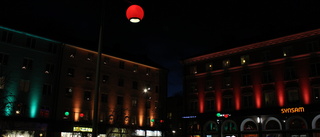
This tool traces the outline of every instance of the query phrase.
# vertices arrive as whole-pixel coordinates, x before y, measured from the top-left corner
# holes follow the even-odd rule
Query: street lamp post
[[[101,57],[101,53],[102,41],[105,17],[105,11],[104,7],[105,3],[105,0],[102,0],[101,13],[100,21],[99,34],[98,46],[96,68],[95,88],[94,101],[93,115],[92,126],[92,137],[97,137],[98,135],[98,120],[99,111],[99,107],[100,83],[100,73]],[[141,21],[144,15],[144,12],[142,8],[138,5],[131,5],[127,10],[126,15],[129,20],[133,23],[137,23]]]

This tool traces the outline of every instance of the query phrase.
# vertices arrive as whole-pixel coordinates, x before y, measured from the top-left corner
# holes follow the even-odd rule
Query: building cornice
[[[230,49],[222,51],[212,53],[195,57],[187,59],[182,62],[185,64],[206,60],[219,57],[246,51],[264,47],[270,46],[287,42],[301,39],[313,36],[319,35],[320,33],[320,29],[316,29],[314,30],[308,31],[291,35],[278,38],[265,41],[251,44],[243,46]]]

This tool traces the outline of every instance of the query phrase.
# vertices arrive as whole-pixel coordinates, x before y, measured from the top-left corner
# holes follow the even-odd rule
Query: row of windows
[[[33,68],[33,63],[34,61],[32,59],[28,58],[24,58],[22,62],[21,70],[22,69],[27,70],[32,70]],[[8,65],[8,63],[9,55],[1,53],[0,54],[0,65]],[[54,69],[54,64],[48,63],[47,63],[44,69],[44,73],[48,74],[53,73]]]
[[[300,93],[298,92],[300,92],[298,88],[286,88],[287,103],[292,105],[297,104],[299,104],[301,100]],[[277,104],[277,96],[275,90],[264,90],[263,93],[263,102],[265,106],[276,106]],[[253,93],[251,92],[249,93],[245,93],[241,95],[242,100],[241,98],[242,103],[241,104],[243,108],[253,108],[254,106],[254,100]],[[234,109],[234,101],[233,103],[234,98],[232,94],[230,96],[228,92],[226,96],[225,93],[222,98],[223,109],[227,110],[231,110]],[[208,111],[215,111],[215,99],[211,98],[207,98],[205,102],[205,110]],[[316,86],[317,87],[312,87],[313,101],[316,102],[320,102],[320,87]],[[189,106],[189,110],[192,112],[197,112],[198,106],[198,101],[191,101]],[[224,91],[227,92],[229,91]]]
[[[94,55],[93,53],[88,53],[86,59],[88,61],[93,61]],[[104,57],[103,60],[103,65],[111,64],[110,63],[110,58],[108,57]],[[125,69],[125,61],[119,61],[119,68],[121,69]],[[132,70],[133,72],[137,73],[138,71],[139,66],[135,64],[134,63]],[[69,57],[71,58],[75,58],[76,56],[76,49],[73,49],[73,50],[70,55]],[[146,71],[145,73],[148,77],[150,74],[151,70],[150,68],[146,68]]]
[[[320,51],[320,46],[318,41],[312,41],[314,42],[309,42],[307,45],[308,52]],[[282,57],[287,57],[295,55],[294,52],[293,47],[291,46],[287,46],[282,48]],[[261,56],[263,61],[268,61],[274,58],[270,57],[275,54],[270,52],[272,51],[267,50],[269,51],[263,51],[261,55],[260,53],[259,56]],[[242,55],[244,56],[240,56],[240,60],[239,60],[241,65],[247,65],[251,63],[250,60],[250,55]],[[216,69],[220,68],[219,67],[219,66],[212,62],[210,62],[205,64],[205,71],[210,71],[214,70],[214,66],[216,65],[217,66]],[[231,59],[224,59],[226,60],[222,60],[222,68],[227,68],[231,67]],[[189,73],[191,74],[195,74],[199,73],[199,69],[198,68],[202,66],[191,66],[189,69]]]
[[[275,78],[275,77],[272,70],[264,70],[266,71],[262,71],[261,82],[264,84],[270,83],[274,82]],[[284,73],[284,80],[293,80],[298,78],[294,67],[286,67]],[[316,76],[320,76],[320,63],[318,62],[319,63],[314,63],[310,65],[310,71],[309,75],[312,77]],[[241,75],[241,82],[242,86],[247,86],[252,85],[252,78],[251,74],[247,73],[245,73]],[[232,86],[231,76],[224,76],[222,83],[222,88],[231,88]],[[214,80],[212,79],[207,79],[205,83],[205,89],[206,91],[210,91],[214,89]],[[197,92],[196,82],[194,82],[190,84],[190,91],[193,92]]]
[[[33,49],[34,49],[38,48],[36,47],[38,39],[31,37],[27,37],[25,44],[23,45],[22,46]],[[13,38],[14,34],[12,32],[6,31],[2,31],[2,35],[1,40],[2,42],[11,43],[12,43]],[[42,46],[40,47],[39,46],[39,50],[40,48],[45,48],[46,49],[41,49],[43,51],[51,53],[57,53],[57,44],[50,42],[49,42],[47,46],[47,47]]]

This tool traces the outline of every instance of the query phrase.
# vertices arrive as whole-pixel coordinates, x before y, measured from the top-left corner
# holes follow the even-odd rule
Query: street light
[[[96,65],[96,72],[95,87],[94,106],[93,112],[92,131],[92,137],[97,137],[98,133],[98,124],[99,104],[100,86],[100,78],[101,52],[102,39],[103,33],[105,14],[104,6],[105,4],[105,0],[102,0],[102,5],[100,21],[99,33],[98,48],[98,53]],[[138,5],[131,5],[127,10],[126,15],[129,20],[133,23],[137,23],[141,21],[144,15],[144,12],[142,8]]]

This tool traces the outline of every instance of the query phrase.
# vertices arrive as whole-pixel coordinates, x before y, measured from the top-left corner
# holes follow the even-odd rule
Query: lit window
[[[249,63],[249,55],[243,55],[245,56],[241,56],[241,65],[244,65]]]
[[[231,60],[227,59],[223,61],[223,67],[226,68],[230,67],[230,61]]]

